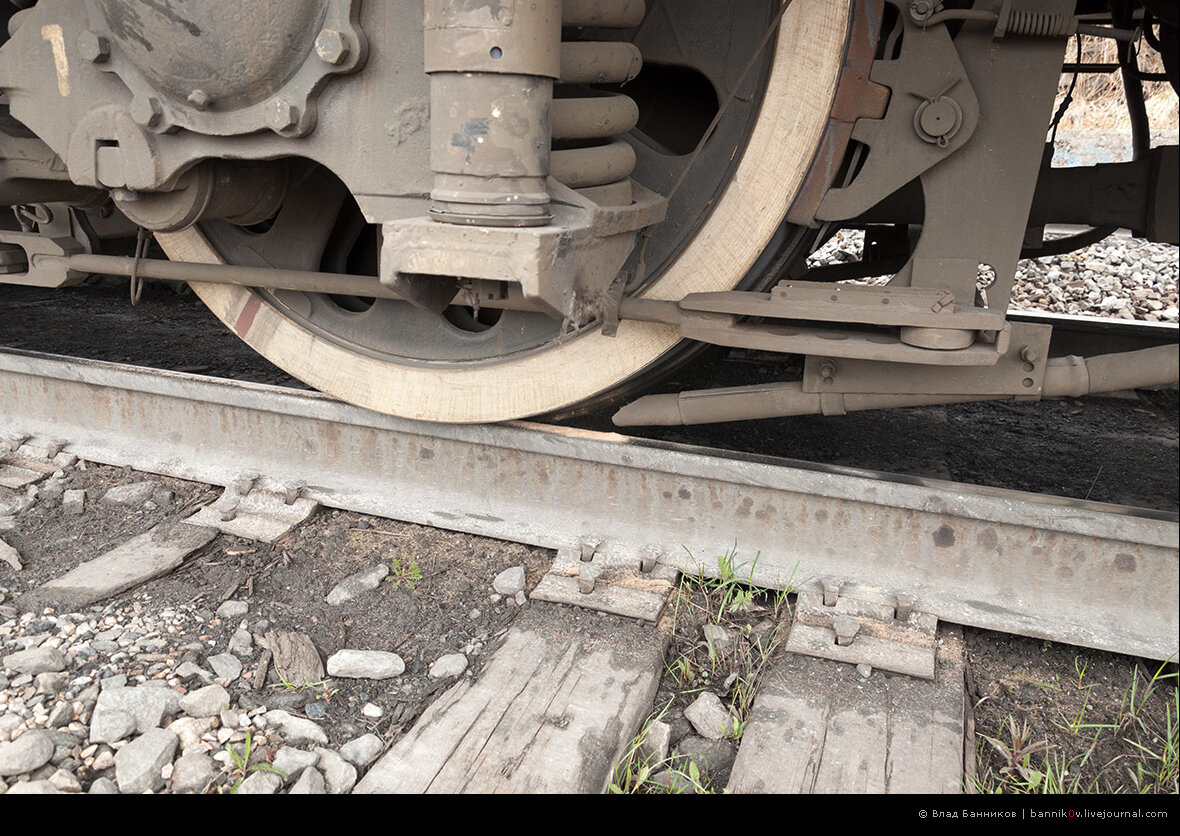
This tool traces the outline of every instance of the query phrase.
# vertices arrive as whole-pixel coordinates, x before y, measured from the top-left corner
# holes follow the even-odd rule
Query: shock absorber
[[[548,175],[598,201],[615,205],[631,203],[628,177],[635,166],[634,150],[617,137],[637,125],[638,107],[628,95],[591,91],[589,84],[623,84],[636,76],[643,63],[638,48],[625,42],[584,40],[561,42],[561,30],[634,28],[646,13],[642,0],[510,0],[496,3],[426,0],[424,18],[425,71],[430,75],[432,184],[430,214],[437,222],[520,227],[545,225],[552,217],[545,181]]]
[[[426,0],[424,12],[425,71],[430,75],[432,191],[430,213],[435,220],[448,223],[522,227],[545,225],[551,217],[545,181],[550,172],[551,116],[553,85],[560,73],[561,0],[508,0],[500,2],[470,2],[466,0]]]
[[[635,165],[635,155],[631,146],[617,137],[635,127],[640,113],[634,100],[620,93],[598,93],[588,88],[589,84],[622,84],[634,79],[643,64],[640,52],[633,44],[617,41],[567,40],[561,43],[560,79],[553,103],[551,173],[556,180],[574,189],[591,189],[590,195],[614,204],[630,202],[629,177]],[[562,4],[562,26],[568,32],[583,28],[608,29],[630,29],[639,25],[645,13],[644,0],[565,0]]]

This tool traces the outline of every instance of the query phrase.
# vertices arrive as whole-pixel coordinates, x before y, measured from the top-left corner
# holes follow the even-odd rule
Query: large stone
[[[20,554],[16,549],[1,539],[0,540],[0,560],[11,566],[13,570],[20,571],[23,567]]]
[[[193,691],[182,697],[179,702],[181,710],[190,717],[199,718],[207,718],[219,715],[222,709],[228,706],[230,702],[230,695],[221,685],[213,684]]]
[[[734,764],[737,748],[731,740],[711,740],[691,734],[676,745],[674,759],[682,771],[687,770],[686,760],[696,764],[701,774],[713,778],[730,770]]]
[[[137,726],[135,716],[128,712],[120,709],[107,707],[101,710],[95,710],[92,715],[89,733],[89,739],[91,743],[112,743],[131,736],[135,731]]]
[[[241,674],[243,669],[241,661],[234,655],[228,653],[224,653],[208,657],[206,661],[213,670],[216,676],[232,680],[237,679]]]
[[[442,679],[457,677],[465,673],[468,663],[466,657],[462,654],[448,654],[441,657],[432,664],[428,673],[431,678]]]
[[[275,755],[272,765],[282,772],[288,782],[298,779],[304,771],[315,766],[319,760],[319,755],[314,752],[310,752],[290,746],[282,746]]]
[[[683,713],[700,736],[713,740],[717,740],[727,736],[733,732],[733,726],[731,716],[715,693],[707,691],[701,694]]]
[[[138,507],[151,498],[159,483],[151,481],[142,481],[129,484],[115,486],[106,491],[100,501],[104,504],[130,507]]]
[[[524,566],[515,566],[500,572],[493,581],[493,589],[498,593],[506,597],[511,597],[523,590],[526,582]]]
[[[55,746],[49,734],[39,731],[30,731],[20,736],[14,741],[0,746],[0,777],[19,775],[38,769],[50,761],[54,753]]]
[[[174,793],[200,793],[215,780],[220,771],[219,766],[206,752],[194,751],[185,754],[175,761],[170,782],[170,790]]]
[[[345,794],[351,791],[357,782],[357,772],[355,767],[346,761],[337,753],[331,750],[317,747],[314,751],[319,755],[319,761],[316,768],[323,773],[327,794]]]
[[[312,721],[294,716],[283,710],[270,710],[264,715],[268,725],[273,725],[278,728],[286,743],[291,744],[306,742],[323,745],[328,743],[327,735],[320,726]]]
[[[264,795],[276,794],[283,784],[282,778],[271,771],[255,771],[248,775],[236,789],[236,794],[241,795],[259,794]]]
[[[334,606],[338,606],[376,588],[389,574],[389,567],[385,564],[380,564],[374,567],[347,577],[341,581],[331,590],[326,598],[327,603]]]
[[[8,655],[3,658],[4,666],[19,673],[35,676],[42,673],[64,671],[67,665],[65,657],[55,648],[47,647],[35,647]]]
[[[164,783],[162,772],[164,766],[170,764],[178,746],[178,736],[166,729],[150,729],[119,750],[115,757],[116,779],[121,794],[138,794],[158,790]]]
[[[327,671],[330,676],[345,678],[387,679],[401,675],[405,669],[405,664],[401,657],[393,653],[382,651],[344,649],[332,655],[328,660]]]
[[[26,782],[18,783],[8,789],[6,795],[60,794],[60,790],[47,779],[41,779]]]
[[[349,741],[340,748],[339,753],[345,760],[357,767],[364,767],[373,761],[385,748],[384,742],[377,734],[370,733]]]
[[[294,785],[290,789],[289,794],[311,794],[322,795],[327,793],[324,777],[316,768],[309,768],[304,771]]]
[[[94,722],[98,722],[103,712],[110,710],[116,710],[125,712],[134,718],[136,731],[142,733],[161,726],[165,717],[173,716],[179,712],[180,696],[168,687],[143,685],[136,687],[121,687],[105,688],[98,697],[94,711]]]

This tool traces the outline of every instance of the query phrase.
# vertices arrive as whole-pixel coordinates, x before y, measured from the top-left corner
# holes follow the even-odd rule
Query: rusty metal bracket
[[[918,610],[920,604],[913,595],[888,593],[862,584],[826,580],[809,582],[799,589],[794,618],[786,645],[787,651],[886,670],[926,679],[934,679],[935,671],[937,617]]]
[[[788,221],[798,225],[814,225],[817,210],[838,172],[847,152],[855,125],[859,119],[879,120],[884,117],[889,99],[889,89],[871,80],[870,75],[882,27],[884,0],[854,0],[850,9],[851,23],[845,56],[828,122],[812,164],[787,214]]]
[[[845,186],[828,190],[814,215],[820,221],[835,221],[853,218],[959,150],[972,137],[979,119],[979,104],[971,81],[945,25],[925,27],[912,20],[900,0],[887,0],[899,9],[898,26],[902,27],[899,57],[875,61],[870,72],[871,82],[891,89],[889,105],[881,119],[858,118],[850,138],[869,147],[868,156],[852,181]]]

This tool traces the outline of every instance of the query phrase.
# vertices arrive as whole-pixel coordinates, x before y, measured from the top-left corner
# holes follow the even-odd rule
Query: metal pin
[[[904,594],[900,594],[896,596],[895,619],[899,621],[908,621],[915,607],[916,601],[914,595]]]
[[[842,585],[842,582],[832,579],[824,579],[822,582],[824,595],[822,604],[826,607],[833,607],[836,605]]]
[[[836,634],[837,639],[836,643],[840,646],[847,646],[852,644],[857,633],[860,627],[860,622],[854,617],[845,615],[841,615],[833,619],[832,626]]]

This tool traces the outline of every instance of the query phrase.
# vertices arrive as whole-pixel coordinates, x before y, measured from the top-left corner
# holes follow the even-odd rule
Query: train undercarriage
[[[1119,227],[1154,241],[1177,244],[1180,167],[1176,145],[1153,147],[1143,104],[1140,51],[1158,52],[1176,89],[1178,10],[1171,0],[534,0],[251,0],[230,4],[156,0],[0,0],[8,34],[0,50],[0,205],[14,207],[0,226],[0,282],[63,288],[99,274],[187,282],[220,320],[278,367],[340,399],[392,415],[439,422],[488,422],[623,403],[616,424],[691,423],[987,399],[1026,399],[1177,382],[1177,347],[1093,358],[1049,358],[1049,327],[1009,321],[1006,312],[1019,259],[1085,245]],[[1067,42],[1085,37],[1117,41],[1118,65],[1072,67],[1072,71],[1120,73],[1134,130],[1131,161],[1067,169],[1050,166],[1056,97]],[[803,356],[801,381],[634,398],[659,377],[717,345]],[[808,269],[806,256],[837,229],[862,228],[872,245],[859,264]],[[1063,242],[1044,237],[1052,223],[1084,228]]]

